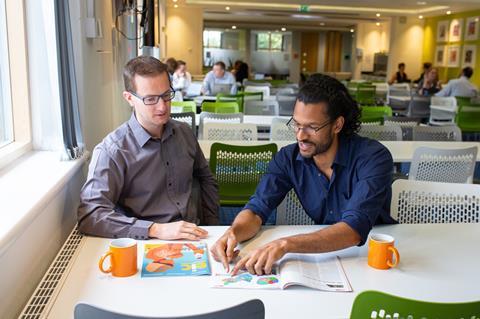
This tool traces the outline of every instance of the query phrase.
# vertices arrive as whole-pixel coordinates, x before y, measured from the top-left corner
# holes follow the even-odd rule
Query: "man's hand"
[[[207,237],[208,232],[194,224],[184,221],[180,221],[176,222],[162,224],[154,223],[149,229],[149,237],[167,240],[183,239],[190,240],[199,240]]]
[[[254,250],[244,257],[237,263],[233,269],[231,274],[232,276],[237,274],[240,269],[246,268],[249,273],[256,275],[262,275],[271,273],[273,264],[287,253],[287,239],[282,238],[273,241],[259,248]]]
[[[215,260],[222,263],[227,272],[229,272],[229,264],[238,254],[240,250],[235,250],[236,245],[237,247],[238,241],[233,231],[230,229],[219,239],[218,239],[211,249],[211,253]]]

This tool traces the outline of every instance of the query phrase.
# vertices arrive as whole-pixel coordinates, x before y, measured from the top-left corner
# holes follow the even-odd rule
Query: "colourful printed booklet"
[[[169,276],[186,276],[209,275],[211,274],[207,247],[206,243],[161,243],[159,244],[145,244],[144,251],[141,276],[144,277]]]
[[[352,289],[346,276],[338,256],[327,256],[318,254],[287,254],[280,262],[278,269],[274,274],[260,276],[252,275],[247,272],[243,272],[233,276],[226,274],[219,274],[212,277],[212,287],[217,288],[259,289],[284,289],[294,285],[300,285],[319,290],[337,292],[351,292]]]

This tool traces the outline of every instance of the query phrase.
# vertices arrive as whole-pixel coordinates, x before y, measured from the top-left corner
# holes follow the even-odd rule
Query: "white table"
[[[262,115],[244,115],[243,118],[243,123],[246,123],[253,124],[257,125],[257,128],[266,128],[270,129],[273,117],[274,118],[278,118],[285,119],[287,120],[291,118],[290,116],[284,116]],[[196,125],[199,126],[200,120],[200,116],[201,115],[197,114],[195,119],[196,121]]]
[[[456,302],[480,300],[480,258],[477,245],[480,241],[480,224],[432,224],[428,225],[402,225],[376,226],[373,231],[390,234],[396,238],[396,245],[402,257],[398,269],[376,270],[367,266],[367,246],[349,248],[335,253],[339,256],[354,292],[350,293],[337,293],[323,292],[301,287],[292,287],[285,290],[226,290],[209,288],[210,276],[141,278],[139,273],[129,278],[114,278],[98,271],[97,260],[107,248],[109,240],[90,237],[83,239],[73,265],[53,305],[48,312],[48,318],[59,319],[71,318],[75,304],[79,301],[85,301],[109,309],[121,312],[146,316],[178,316],[209,312],[229,307],[257,297],[265,304],[266,318],[348,318],[355,296],[365,290],[379,290],[404,297],[439,302]],[[317,230],[323,226],[277,226],[263,229],[260,235],[246,244],[244,252],[278,237]],[[209,232],[208,245],[212,245],[227,227],[205,227]],[[139,242],[139,256],[142,252],[143,242]]]
[[[477,161],[480,161],[480,146],[480,142],[440,142],[418,141],[379,141],[391,152],[393,159],[393,161],[397,163],[404,162],[411,162],[415,149],[422,146],[445,149],[453,149],[466,148],[476,146],[479,148],[479,152],[477,154]],[[200,146],[206,158],[209,159],[211,145],[216,142],[217,142],[235,145],[261,145],[271,143],[276,143],[279,149],[290,144],[295,143],[295,141],[221,141],[199,140]]]

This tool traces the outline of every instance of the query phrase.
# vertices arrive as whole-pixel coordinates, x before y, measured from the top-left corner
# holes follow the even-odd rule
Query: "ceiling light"
[[[354,31],[354,29],[350,29],[350,32],[353,33]]]
[[[321,21],[320,26],[325,26],[325,24],[326,23],[322,22]]]
[[[234,29],[238,28],[234,25],[230,28]]]
[[[382,15],[380,13],[376,13],[376,17],[380,17]]]
[[[171,0],[175,3],[179,0]]]
[[[378,22],[377,21],[376,26],[380,26],[380,22]]]
[[[285,32],[286,30],[285,26],[284,28],[283,26],[281,29],[282,32]]]
[[[228,11],[231,9],[229,8],[231,7],[227,6],[224,8]]]
[[[450,15],[451,13],[450,9],[449,11],[446,12],[447,15]]]
[[[417,5],[426,5],[427,3],[428,2],[422,1],[417,1]]]
[[[475,22],[479,22],[480,19],[477,17],[476,19],[475,17]]]
[[[423,15],[419,15],[418,17],[419,19],[423,19]]]
[[[174,8],[178,8],[178,4],[176,4],[175,3]]]

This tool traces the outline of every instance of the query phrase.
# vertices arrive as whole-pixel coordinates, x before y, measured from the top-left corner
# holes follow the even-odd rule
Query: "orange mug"
[[[131,276],[137,273],[137,244],[135,240],[130,238],[120,238],[111,241],[109,247],[109,251],[102,256],[99,261],[99,269],[104,273],[112,273],[113,276],[118,277],[124,277]],[[105,270],[103,266],[104,262],[107,257],[110,257],[110,267]]]
[[[388,269],[397,266],[400,261],[400,256],[398,250],[394,246],[394,237],[384,234],[371,234],[369,238],[368,249],[368,265],[374,268],[381,269]],[[393,264],[392,261],[393,255],[395,255],[395,261]]]

